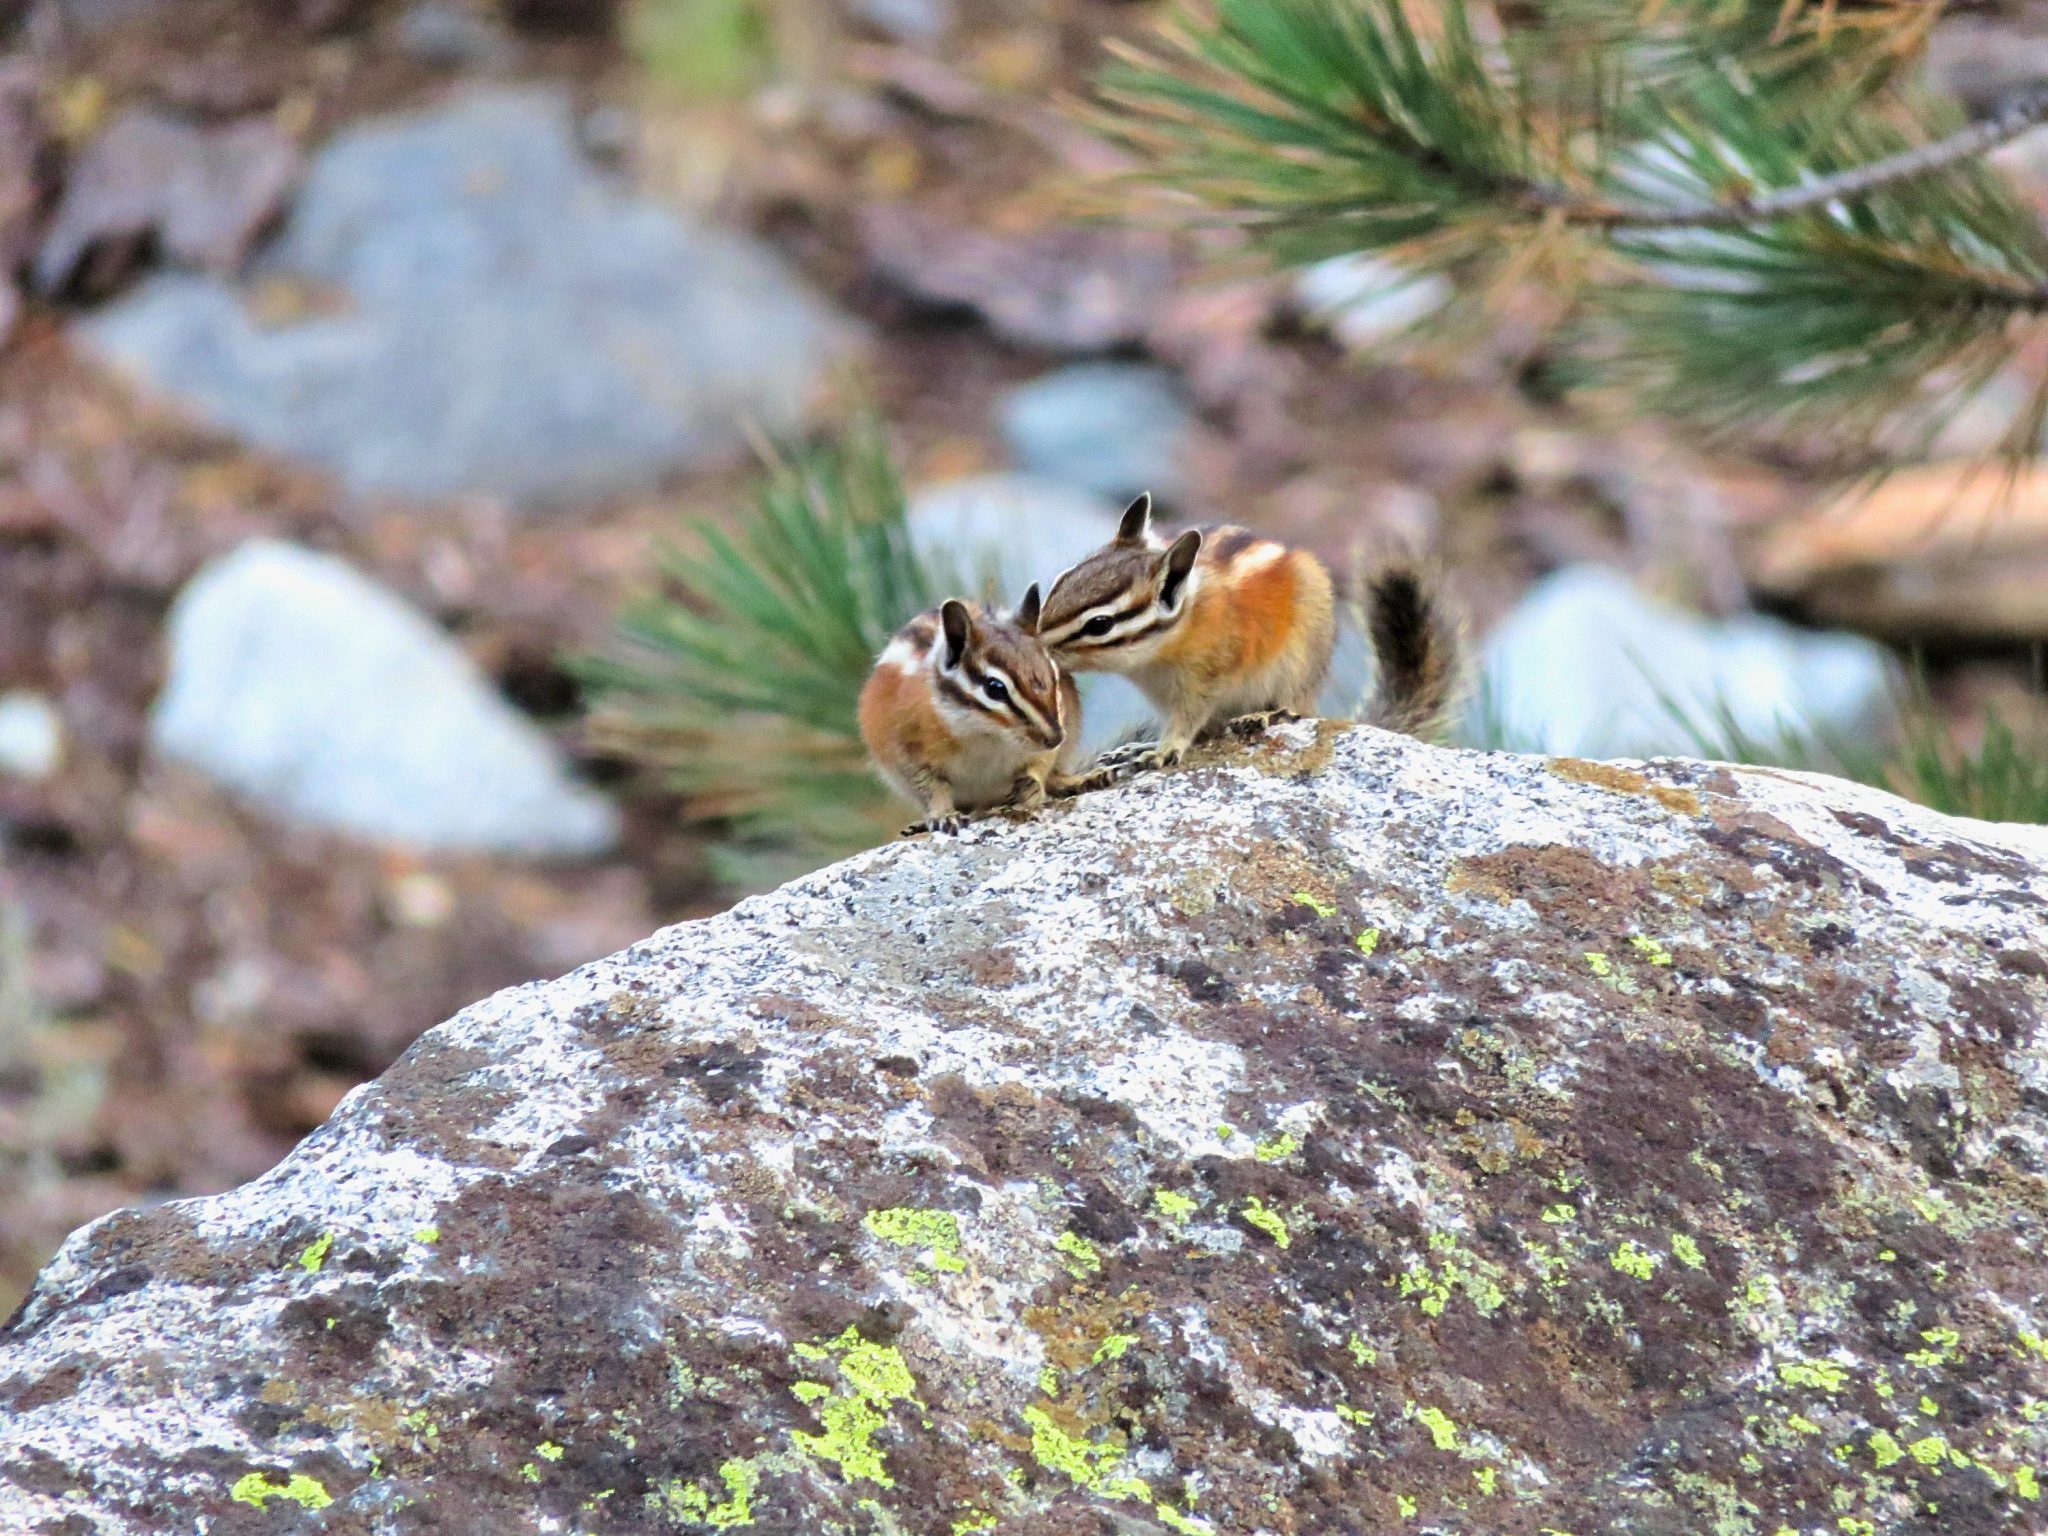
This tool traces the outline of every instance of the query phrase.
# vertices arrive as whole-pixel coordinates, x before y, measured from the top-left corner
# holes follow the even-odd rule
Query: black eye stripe
[[[967,710],[987,711],[993,704],[1025,726],[1036,729],[1034,723],[1024,712],[1015,689],[1011,689],[1002,701],[990,701],[983,692],[990,676],[976,668],[962,665],[961,672],[977,685],[973,692],[950,677],[941,676],[938,680],[939,692],[959,706]]]
[[[1108,614],[1091,614],[1080,622],[1080,628],[1076,630],[1076,635],[1084,631],[1086,626],[1103,617],[1109,617],[1113,627],[1141,614],[1152,606],[1150,599],[1120,610],[1114,611]]]

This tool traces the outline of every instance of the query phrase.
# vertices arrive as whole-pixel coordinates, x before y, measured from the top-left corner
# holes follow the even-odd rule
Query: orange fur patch
[[[1237,560],[1206,566],[1189,615],[1159,652],[1160,662],[1210,678],[1258,672],[1288,649],[1302,620],[1296,552],[1289,552],[1286,558],[1253,563],[1249,569],[1242,568],[1242,553]]]

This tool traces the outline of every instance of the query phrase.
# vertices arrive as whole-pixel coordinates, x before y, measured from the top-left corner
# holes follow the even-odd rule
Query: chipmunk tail
[[[1417,558],[1401,556],[1386,559],[1361,574],[1360,597],[1377,667],[1376,687],[1365,718],[1368,724],[1427,740],[1437,740],[1448,727],[1451,715],[1464,696],[1467,648],[1464,619],[1447,598],[1438,575]]]

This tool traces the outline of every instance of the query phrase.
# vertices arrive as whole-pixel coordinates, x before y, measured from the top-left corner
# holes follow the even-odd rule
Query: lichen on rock
[[[432,1032],[269,1175],[229,1194],[110,1216],[74,1236],[0,1337],[0,1530],[63,1536],[179,1531],[931,1533],[1627,1533],[1631,1536],[2020,1536],[2048,1520],[2048,849],[2019,830],[1954,821],[1836,781],[1678,761],[1617,766],[1434,750],[1368,730],[1305,722],[1046,812],[870,853],[562,978],[483,1001]]]

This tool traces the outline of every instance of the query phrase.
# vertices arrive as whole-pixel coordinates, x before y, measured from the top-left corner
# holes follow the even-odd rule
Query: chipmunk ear
[[[1039,587],[1035,582],[1027,590],[1019,604],[1014,617],[1014,624],[1027,635],[1037,635],[1041,611],[1041,596]]]
[[[973,628],[972,616],[966,604],[958,599],[948,599],[942,605],[940,613],[943,644],[941,657],[943,667],[949,671],[959,666],[972,636]]]
[[[1194,566],[1203,541],[1201,529],[1190,529],[1178,537],[1164,556],[1159,598],[1161,606],[1170,611],[1176,609],[1184,593],[1187,580]]]
[[[1143,544],[1148,533],[1153,509],[1151,492],[1147,491],[1141,494],[1129,504],[1122,517],[1117,536],[1117,542],[1125,544]]]

